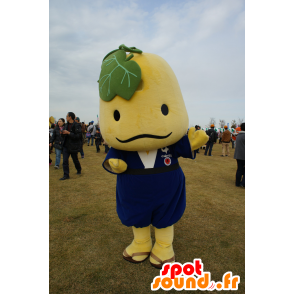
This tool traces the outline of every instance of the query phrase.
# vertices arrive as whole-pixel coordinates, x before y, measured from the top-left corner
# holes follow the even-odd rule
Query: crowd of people
[[[61,157],[61,154],[63,154],[63,168],[64,176],[59,180],[64,180],[69,179],[69,165],[68,161],[70,156],[71,156],[78,174],[79,175],[81,174],[82,168],[78,158],[78,153],[80,153],[83,160],[84,156],[83,146],[86,141],[90,147],[90,140],[93,147],[93,142],[95,138],[96,153],[100,152],[100,146],[103,145],[105,146],[105,154],[108,153],[109,149],[107,142],[105,142],[101,133],[99,125],[94,125],[94,121],[91,121],[87,126],[84,122],[80,123],[80,118],[75,116],[74,112],[68,112],[66,118],[66,123],[64,118],[59,119],[57,124],[52,124],[49,128],[49,165],[53,164],[50,156],[54,146],[56,156],[54,169],[59,169]]]
[[[205,149],[204,156],[212,156],[212,150],[214,145],[219,138],[219,144],[222,143],[222,157],[226,157],[230,156],[230,150],[229,146],[232,142],[232,149],[235,149],[234,158],[237,162],[237,166],[235,186],[240,187],[245,187],[245,123],[242,123],[240,127],[240,131],[232,133],[229,130],[227,126],[224,126],[224,132],[219,132],[219,134],[216,132],[214,124],[211,124],[210,128],[206,132],[209,138],[206,144]],[[202,129],[197,124],[195,127],[196,131]],[[199,148],[195,152],[200,153]]]
[[[49,128],[49,165],[53,164],[50,155],[51,154],[54,146],[56,157],[54,168],[59,169],[62,152],[63,154],[63,166],[64,176],[59,180],[64,180],[69,179],[69,165],[68,160],[71,155],[78,175],[80,175],[82,168],[78,158],[78,153],[80,153],[83,160],[84,156],[83,146],[87,141],[87,146],[93,146],[95,139],[96,153],[100,152],[100,146],[105,145],[105,154],[109,152],[109,147],[106,141],[104,140],[100,130],[99,124],[94,125],[94,121],[89,122],[87,126],[84,122],[80,122],[80,118],[75,116],[74,112],[68,112],[66,118],[66,123],[63,117],[59,119],[57,124],[52,124]],[[235,181],[236,186],[245,187],[245,123],[241,123],[241,131],[232,133],[228,130],[227,126],[224,126],[224,132],[216,132],[214,124],[206,132],[209,138],[206,144],[204,155],[212,156],[212,150],[214,145],[219,138],[219,144],[222,143],[222,157],[230,156],[230,150],[229,145],[232,141],[232,149],[235,149],[234,158],[237,162],[236,183]],[[201,130],[200,126],[196,125],[195,127],[196,131]],[[195,153],[200,153],[198,148]]]

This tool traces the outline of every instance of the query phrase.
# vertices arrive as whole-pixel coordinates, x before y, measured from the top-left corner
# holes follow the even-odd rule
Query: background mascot
[[[55,123],[55,120],[53,116],[49,117],[49,128],[51,128],[51,125]]]
[[[122,224],[133,227],[134,241],[123,251],[123,259],[135,263],[139,263],[145,260],[150,256],[150,263],[157,268],[162,268],[163,263],[175,261],[175,254],[172,246],[174,235],[173,225],[182,217],[186,204],[185,178],[182,170],[178,162],[178,156],[194,159],[198,148],[207,142],[208,138],[204,131],[200,130],[196,132],[193,126],[186,135],[188,127],[188,117],[184,102],[176,76],[166,61],[155,54],[145,53],[134,47],[129,48],[122,44],[118,49],[110,52],[103,59],[99,81],[100,109],[100,125],[103,138],[111,147],[103,163],[103,167],[109,172],[117,175],[116,199],[117,203],[117,212]],[[152,248],[150,224],[154,225],[156,242]]]

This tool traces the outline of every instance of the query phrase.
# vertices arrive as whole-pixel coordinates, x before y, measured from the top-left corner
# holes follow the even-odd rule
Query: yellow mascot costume
[[[161,268],[164,263],[175,261],[175,255],[172,244],[174,237],[174,225],[183,215],[186,205],[185,177],[177,159],[180,156],[193,159],[196,157],[196,150],[208,141],[208,137],[203,130],[195,131],[195,128],[190,128],[187,136],[188,122],[188,115],[177,79],[171,68],[165,60],[155,54],[145,53],[134,47],[128,47],[122,45],[117,49],[110,52],[103,59],[99,81],[100,111],[100,124],[102,136],[111,147],[103,163],[103,167],[109,172],[117,175],[117,186],[116,190],[117,212],[122,223],[127,226],[132,226],[134,237],[133,241],[123,252],[123,258],[133,263],[141,263],[150,256],[150,263],[157,268]],[[152,248],[150,225],[155,228],[155,243]]]
[[[51,125],[54,124],[55,120],[53,116],[49,117],[49,128],[51,128]]]

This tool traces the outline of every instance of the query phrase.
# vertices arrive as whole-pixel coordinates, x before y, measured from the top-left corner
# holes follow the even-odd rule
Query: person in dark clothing
[[[77,123],[74,121],[75,117],[75,115],[73,112],[69,112],[66,117],[67,122],[64,127],[64,131],[63,129],[62,134],[64,136],[63,153],[63,166],[64,176],[59,180],[64,180],[69,179],[69,165],[68,160],[70,155],[71,156],[73,160],[75,167],[77,171],[77,174],[81,174],[81,166],[77,156],[77,153],[81,151],[82,145],[82,140],[81,125]]]
[[[196,125],[195,124],[195,129],[196,131],[200,130],[200,126]],[[196,150],[196,153],[200,153],[199,148]]]
[[[95,138],[95,142],[96,148],[97,153],[100,152],[100,148],[99,145],[101,145],[101,138],[102,138],[101,134],[99,130],[96,130]]]
[[[51,152],[50,147],[50,143],[49,145],[49,167],[51,165],[52,161],[51,157],[50,156]],[[50,137],[51,139],[50,132],[49,134],[49,143],[50,141]]]
[[[81,145],[81,149],[80,154],[81,152],[81,157],[83,160],[84,156],[83,146],[84,142],[83,137],[83,133],[82,133],[81,140],[82,144]],[[78,117],[76,117],[74,121],[79,124],[80,124],[81,128],[81,132],[84,132],[83,131],[83,127],[81,123],[80,122],[80,118]]]
[[[232,137],[231,141],[232,143],[232,149],[236,148],[235,147],[235,139],[234,141]]]
[[[56,157],[54,169],[59,169],[59,167],[61,156],[64,140],[64,136],[61,135],[61,133],[64,128],[65,120],[62,118],[61,117],[58,121],[58,125],[54,128],[52,136],[50,139],[50,143],[49,145],[50,147],[53,145],[55,149]],[[53,143],[53,142],[55,142],[54,146]]]
[[[206,147],[204,155],[206,156],[209,149],[209,156],[212,156],[211,151],[212,153],[213,144],[216,143],[217,137],[218,137],[216,131],[214,129],[214,124],[212,124],[210,129],[206,132],[209,137],[209,139],[206,145]]]
[[[105,154],[107,154],[110,149],[108,143],[104,141],[105,149]]]
[[[52,123],[50,129],[49,127],[49,131],[50,137],[52,137],[55,127],[56,127],[54,123]],[[50,154],[53,153],[53,146],[49,146],[50,152]]]
[[[86,138],[86,126],[84,122],[82,122],[81,127],[82,132],[83,144],[85,142]]]
[[[105,154],[107,154],[110,149],[108,144],[104,139],[102,135],[101,140],[103,143],[101,144],[105,146]]]
[[[238,188],[240,186],[245,188],[245,123],[241,123],[241,131],[238,133],[236,141],[235,152],[234,157],[237,161],[236,181],[235,184]]]

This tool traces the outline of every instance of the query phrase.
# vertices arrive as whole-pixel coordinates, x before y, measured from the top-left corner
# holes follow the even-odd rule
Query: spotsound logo
[[[151,284],[151,290],[156,291],[160,288],[168,291],[172,289],[179,290],[197,290],[206,291],[219,290],[217,291],[226,290],[238,290],[238,285],[240,282],[240,277],[237,275],[233,277],[232,272],[226,272],[223,276],[222,281],[220,282],[211,281],[211,276],[210,272],[203,272],[203,264],[200,259],[194,259],[194,263],[190,263],[190,262],[183,264],[177,262],[173,263],[166,263],[160,271],[160,276],[156,276]]]

